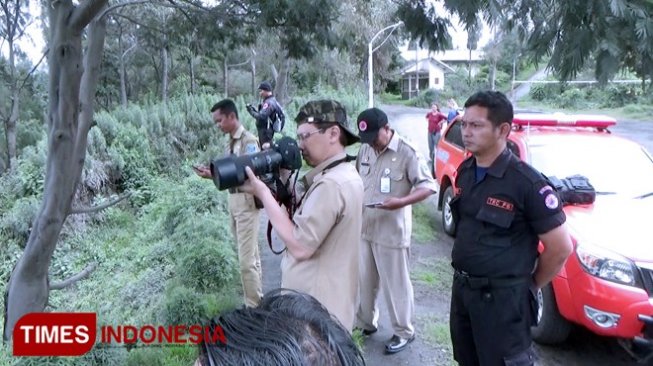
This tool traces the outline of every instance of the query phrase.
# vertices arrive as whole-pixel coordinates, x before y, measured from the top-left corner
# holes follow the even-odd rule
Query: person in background
[[[572,242],[565,224],[566,219],[559,196],[542,174],[510,152],[507,142],[513,119],[513,107],[504,94],[494,91],[482,91],[471,96],[465,103],[465,111],[460,122],[464,147],[473,155],[461,163],[457,171],[456,182],[457,192],[450,205],[456,225],[456,234],[452,252],[453,277],[450,316],[450,328],[455,360],[462,366],[533,366],[536,357],[533,350],[530,328],[537,320],[537,291],[551,281],[562,267],[572,250]],[[543,251],[538,253],[538,242],[543,244]]]
[[[302,179],[304,192],[298,200],[300,204],[293,217],[289,218],[285,209],[281,208],[266,185],[247,168],[248,181],[240,188],[253,194],[261,200],[275,230],[286,246],[281,265],[282,287],[302,291],[314,296],[350,331],[353,327],[358,291],[359,260],[363,199],[363,182],[345,151],[345,147],[358,142],[360,138],[350,129],[345,109],[339,102],[331,100],[315,100],[302,105],[295,119],[297,123],[297,141],[304,160],[312,169]]]
[[[236,241],[241,279],[244,295],[245,305],[251,307],[256,306],[262,296],[262,273],[258,243],[259,221],[259,210],[256,206],[254,197],[250,194],[244,192],[237,188],[229,189],[228,205],[231,223],[231,229]],[[224,155],[237,155],[254,154],[260,150],[256,137],[245,129],[240,122],[236,105],[231,99],[224,99],[214,105],[211,109],[213,121],[220,130],[229,136],[229,144]],[[209,166],[194,166],[193,168],[196,174],[203,178],[211,179],[212,175]]]
[[[282,109],[279,103],[273,95],[272,87],[270,83],[266,81],[260,83],[258,88],[261,101],[258,110],[252,105],[247,105],[247,111],[256,121],[257,132],[258,132],[260,146],[264,149],[266,149],[270,147],[273,141],[274,133],[273,124],[278,119]]]
[[[447,103],[447,105],[449,109],[449,111],[447,115],[447,123],[451,123],[459,114],[459,107],[456,101],[452,98],[450,98]]]
[[[369,108],[358,115],[357,123],[362,144],[359,152],[356,165],[365,185],[365,206],[363,210],[363,228],[361,237],[360,288],[360,302],[357,314],[357,325],[366,336],[377,331],[378,310],[376,303],[379,291],[382,287],[393,329],[393,336],[386,342],[385,349],[387,353],[395,353],[401,351],[415,339],[415,330],[412,321],[414,310],[414,298],[409,269],[409,260],[412,229],[412,205],[425,199],[436,191],[437,187],[420,153],[388,125],[387,115],[379,108]]]
[[[426,114],[426,118],[428,122],[428,135],[429,157],[432,166],[435,158],[435,154],[434,153],[441,134],[441,130],[443,126],[443,121],[447,121],[447,117],[441,112],[439,107],[437,103],[433,102],[431,106],[431,110]]]

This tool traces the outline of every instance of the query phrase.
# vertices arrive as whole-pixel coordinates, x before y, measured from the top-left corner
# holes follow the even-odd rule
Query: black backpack
[[[274,132],[279,133],[282,131],[285,126],[285,114],[282,107],[277,103],[276,118],[274,122],[273,123],[273,128]]]
[[[557,191],[564,204],[590,204],[595,201],[596,193],[594,188],[586,177],[579,175],[574,175],[563,179],[560,179],[554,176],[548,177],[549,180]]]

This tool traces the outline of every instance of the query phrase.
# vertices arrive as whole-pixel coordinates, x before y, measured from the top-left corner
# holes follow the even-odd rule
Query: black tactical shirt
[[[538,235],[545,233],[563,224],[567,218],[562,210],[562,201],[543,175],[513,154],[509,149],[505,149],[488,169],[477,169],[476,162],[473,156],[465,160],[459,167],[456,182],[457,192],[450,204],[456,221],[456,236],[452,253],[452,265],[457,270],[466,272],[472,276],[499,278],[529,276],[534,268],[537,255]]]

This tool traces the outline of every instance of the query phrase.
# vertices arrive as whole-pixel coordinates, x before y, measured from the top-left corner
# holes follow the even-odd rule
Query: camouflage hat
[[[352,131],[346,116],[346,110],[339,102],[332,100],[315,100],[307,103],[301,107],[295,119],[298,124],[305,123],[330,122],[338,123],[347,136],[347,146],[356,143],[361,139]]]

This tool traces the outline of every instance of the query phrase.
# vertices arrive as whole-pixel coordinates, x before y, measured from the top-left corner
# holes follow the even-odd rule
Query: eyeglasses
[[[317,133],[324,133],[325,130],[323,129],[319,129],[311,132],[308,132],[296,135],[297,139],[298,144],[299,143],[306,140],[311,136]]]

